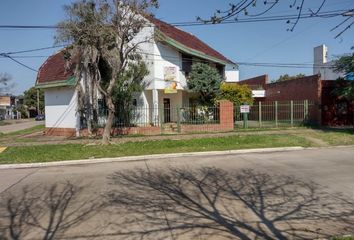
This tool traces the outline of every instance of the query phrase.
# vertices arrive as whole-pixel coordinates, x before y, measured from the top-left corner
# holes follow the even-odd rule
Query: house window
[[[137,105],[137,99],[133,99],[132,104],[134,107],[137,107],[138,103]]]
[[[188,55],[182,54],[182,70],[186,75],[187,77],[191,71],[191,66],[192,68],[193,61],[192,57]]]
[[[223,65],[218,65],[220,64],[216,65],[216,69],[217,69],[219,74],[221,75],[219,76],[225,77],[224,72],[225,74],[224,67]]]

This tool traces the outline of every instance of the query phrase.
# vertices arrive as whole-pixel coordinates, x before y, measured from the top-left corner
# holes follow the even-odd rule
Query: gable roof
[[[236,64],[224,56],[193,35],[155,18],[146,15],[147,20],[154,24],[159,34],[161,40],[162,40],[183,52],[205,59],[223,64]],[[36,87],[39,88],[44,88],[68,86],[73,86],[77,83],[74,76],[75,62],[75,58],[69,69],[66,66],[66,61],[64,55],[64,50],[62,50],[47,59],[40,68],[37,76]]]
[[[51,56],[43,63],[38,72],[36,83],[36,87],[39,88],[66,86],[75,85],[76,81],[75,82],[74,74],[75,64],[71,64],[70,68],[66,68],[66,61],[64,55],[64,50],[61,51]]]
[[[163,35],[171,40],[176,42],[186,48],[181,50],[194,55],[211,60],[218,61],[223,63],[227,63],[236,64],[228,59],[220,53],[193,35],[180,29],[160,20],[156,19],[157,18],[147,16],[146,18],[152,23],[156,26],[156,27]],[[167,43],[171,43],[169,40]],[[178,48],[178,46],[174,46]]]

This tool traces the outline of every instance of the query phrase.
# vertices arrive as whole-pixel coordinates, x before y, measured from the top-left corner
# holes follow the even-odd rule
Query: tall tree
[[[127,81],[126,72],[134,66],[140,66],[143,61],[142,57],[139,51],[141,45],[151,40],[153,36],[142,37],[141,32],[147,25],[147,21],[144,17],[151,8],[158,7],[157,0],[93,0],[87,1],[83,0],[79,0],[71,5],[65,7],[68,14],[68,19],[60,23],[57,39],[71,44],[72,46],[68,59],[77,58],[76,76],[84,81],[82,83],[84,89],[81,94],[87,97],[81,99],[81,104],[90,120],[94,120],[95,110],[97,99],[96,89],[98,89],[101,95],[104,97],[108,112],[102,140],[103,144],[109,144],[111,131],[116,109],[113,96],[118,82]],[[79,82],[78,89],[82,88]]]
[[[36,89],[35,87],[31,87],[31,88],[25,91],[23,95],[24,99],[24,105],[25,105],[30,108],[36,108],[38,113],[38,111],[43,112],[44,110],[44,91],[41,89]],[[40,99],[37,99],[37,92],[38,90],[39,98]],[[39,101],[39,109],[37,109],[38,108],[37,101]]]
[[[192,69],[187,80],[188,88],[192,91],[199,94],[199,103],[205,105],[212,105],[220,89],[220,85],[222,81],[222,78],[216,69],[212,67],[207,64],[201,63],[197,63],[192,65]]]
[[[347,78],[352,75],[354,74],[354,51],[353,53],[342,56],[338,58],[335,62],[334,66],[334,70],[337,72],[343,72]],[[335,89],[334,93],[338,96],[346,98],[350,100],[354,100],[354,81],[346,82],[342,81],[345,79],[338,79],[338,81],[344,83],[340,84],[339,85],[338,83],[339,87]]]
[[[342,78],[338,78],[336,86],[332,93],[336,96],[340,98],[344,98],[351,102],[351,103],[354,108],[354,80],[350,81],[346,81]],[[354,74],[354,51],[353,53],[339,57],[335,62],[334,66],[334,70],[337,72],[341,72],[345,73],[346,77],[347,77]],[[354,126],[354,110],[353,112],[353,128]]]

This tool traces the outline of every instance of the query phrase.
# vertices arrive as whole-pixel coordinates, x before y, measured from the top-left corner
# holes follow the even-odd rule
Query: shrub
[[[252,105],[253,103],[252,90],[246,85],[234,84],[233,82],[232,84],[228,83],[222,83],[221,85],[220,92],[216,99],[219,100],[228,100],[232,102],[237,105],[241,105],[245,103],[249,104],[247,105]]]

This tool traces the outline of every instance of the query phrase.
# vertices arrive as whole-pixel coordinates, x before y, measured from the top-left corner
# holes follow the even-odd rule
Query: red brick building
[[[332,80],[322,80],[320,75],[318,73],[317,75],[313,75],[286,81],[269,83],[268,74],[244,80],[239,82],[241,84],[246,84],[253,88],[256,86],[262,86],[265,90],[265,98],[256,98],[256,101],[279,101],[302,100],[309,100],[313,105],[311,109],[310,116],[312,121],[318,124],[330,126],[336,126],[353,125],[353,104],[344,99],[340,99],[332,95],[332,92],[335,87],[336,82]]]

